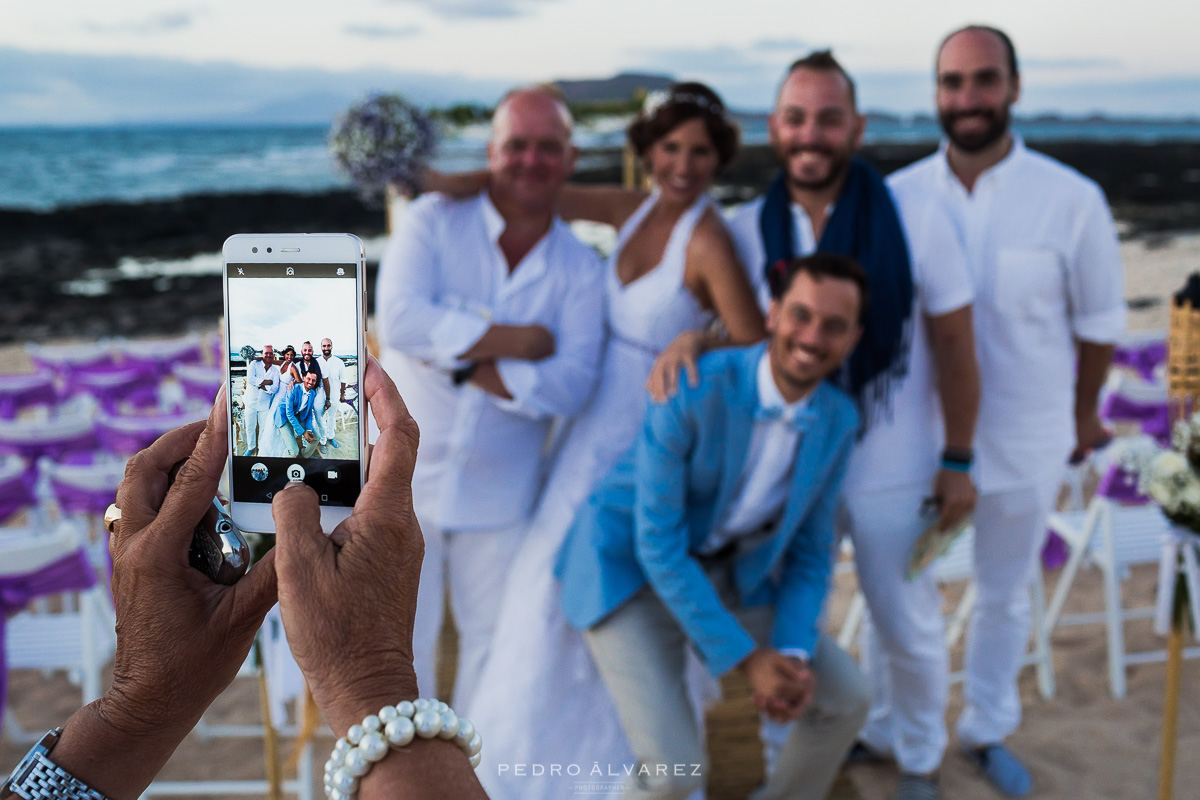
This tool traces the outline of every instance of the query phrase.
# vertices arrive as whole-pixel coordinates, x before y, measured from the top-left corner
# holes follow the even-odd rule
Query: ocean
[[[40,210],[105,201],[133,202],[202,193],[245,193],[271,190],[317,192],[349,186],[328,153],[326,127],[172,127],[147,126],[75,128],[0,128],[0,208]],[[1145,144],[1172,141],[1200,141],[1200,121],[1134,121],[1033,119],[1018,121],[1016,127],[1030,141],[1122,141]],[[446,131],[434,163],[438,168],[450,170],[482,166],[488,129],[484,124]],[[866,143],[907,143],[936,142],[940,133],[932,118],[902,119],[872,116],[868,123]],[[602,118],[579,128],[576,138],[584,153],[579,166],[586,168],[611,160],[613,155],[594,151],[621,147],[627,118]],[[751,145],[766,143],[766,117],[761,115],[741,115],[744,143]]]

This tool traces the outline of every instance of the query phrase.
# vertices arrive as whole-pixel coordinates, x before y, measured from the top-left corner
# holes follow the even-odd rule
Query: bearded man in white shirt
[[[322,402],[320,409],[322,416],[322,439],[319,444],[323,448],[329,445],[336,449],[340,447],[334,436],[335,430],[334,426],[338,404],[345,403],[346,377],[346,368],[343,360],[333,355],[331,338],[323,338],[321,344],[320,366],[324,381],[323,389],[325,393],[319,398]],[[335,390],[339,398],[336,406],[332,400]]]
[[[972,25],[947,36],[937,55],[937,108],[946,139],[939,152],[893,175],[893,185],[900,191],[939,198],[945,204],[965,250],[975,289],[975,329],[982,388],[973,472],[981,493],[975,515],[975,570],[978,594],[969,631],[965,663],[965,708],[956,726],[960,748],[1003,793],[1022,797],[1032,789],[1031,775],[1003,741],[1018,727],[1021,709],[1016,681],[1029,639],[1031,612],[1029,586],[1067,458],[1073,449],[1082,454],[1109,437],[1098,418],[1098,399],[1125,316],[1124,281],[1116,234],[1105,198],[1097,185],[1068,167],[1027,149],[1019,136],[1010,131],[1010,108],[1021,92],[1015,49],[1006,34],[993,28]],[[928,664],[944,670],[943,660]]]
[[[415,509],[426,541],[413,646],[421,692],[434,693],[434,657],[442,616],[445,575],[459,638],[459,663],[453,703],[467,708],[487,652],[510,562],[522,536],[541,485],[544,448],[554,420],[580,411],[594,387],[605,333],[603,271],[596,254],[576,239],[555,213],[558,194],[577,157],[571,141],[572,120],[564,102],[551,86],[511,91],[496,108],[488,151],[489,188],[462,202],[433,193],[411,203],[382,259],[376,300],[383,344],[396,351],[384,362],[421,429],[422,440],[412,483]]]

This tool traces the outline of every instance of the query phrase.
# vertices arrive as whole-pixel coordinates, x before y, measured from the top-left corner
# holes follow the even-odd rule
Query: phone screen
[[[359,425],[363,408],[360,393],[363,354],[359,351],[361,298],[355,263],[289,264],[227,263],[227,333],[230,385],[231,430],[234,443],[231,478],[235,502],[267,504],[290,480],[302,480],[316,491],[323,506],[353,507],[361,488]]]

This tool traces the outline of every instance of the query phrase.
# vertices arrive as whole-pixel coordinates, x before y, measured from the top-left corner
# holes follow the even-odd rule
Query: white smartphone
[[[235,524],[245,532],[274,533],[271,499],[292,480],[302,480],[316,491],[320,500],[322,530],[328,532],[351,513],[363,485],[366,467],[366,410],[361,377],[366,364],[365,327],[366,318],[365,257],[362,241],[350,234],[238,234],[224,243],[225,356],[228,380],[230,512]]]

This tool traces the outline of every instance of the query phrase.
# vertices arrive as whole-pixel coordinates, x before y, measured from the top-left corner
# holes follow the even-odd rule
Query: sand
[[[1128,669],[1128,697],[1114,701],[1109,692],[1103,627],[1093,625],[1057,628],[1051,640],[1057,686],[1057,695],[1049,701],[1039,696],[1032,668],[1020,677],[1025,720],[1009,744],[1028,761],[1035,779],[1034,797],[1058,800],[1090,799],[1139,800],[1156,795],[1165,673],[1162,663],[1140,665]],[[1127,297],[1140,302],[1159,300],[1130,314],[1131,330],[1166,328],[1166,299],[1192,270],[1200,269],[1200,233],[1125,242],[1122,247],[1127,270]],[[761,763],[752,711],[739,680],[726,681],[727,700],[710,711],[710,747],[713,765],[709,784],[711,800],[741,800],[761,777]],[[181,746],[162,776],[174,780],[263,777],[262,748],[256,740],[220,740],[204,743],[194,735]],[[25,671],[11,675],[9,702],[25,729],[38,732],[62,722],[79,703],[79,692],[61,675],[46,676]],[[1200,660],[1184,663],[1175,796],[1190,799],[1200,796]],[[837,784],[833,798],[890,799],[896,776],[894,765],[849,767]],[[942,771],[943,797],[955,800],[993,800],[999,797],[955,751],[953,737]],[[257,720],[257,686],[252,679],[240,679],[215,704],[211,716],[218,721],[251,722]],[[1084,568],[1069,597],[1066,613],[1100,610],[1103,598],[1098,571]],[[1135,566],[1124,588],[1127,604],[1144,605],[1153,601],[1157,575],[1154,566]],[[831,601],[830,621],[835,631],[856,588],[854,574],[839,575]],[[1129,650],[1159,649],[1164,645],[1147,620],[1126,625]],[[14,764],[27,747],[13,742],[7,732],[0,746],[0,771]],[[952,686],[948,720],[953,722],[962,706],[961,685]],[[4,364],[24,363],[23,354],[12,348],[0,348]],[[318,770],[331,739],[317,738]],[[1046,593],[1052,592],[1058,573],[1046,572]],[[953,600],[961,591],[961,586],[948,586],[946,595]],[[955,665],[961,660],[961,648],[955,648]]]

